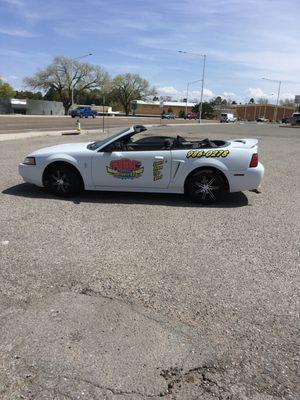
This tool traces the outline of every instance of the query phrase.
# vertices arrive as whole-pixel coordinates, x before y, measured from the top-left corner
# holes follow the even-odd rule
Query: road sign
[[[300,104],[300,95],[295,95],[295,104],[298,104],[296,105]]]

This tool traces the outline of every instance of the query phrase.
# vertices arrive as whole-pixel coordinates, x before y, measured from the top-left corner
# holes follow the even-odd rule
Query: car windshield
[[[117,137],[121,134],[126,132],[130,129],[127,128],[121,131],[116,134],[111,136],[100,141],[96,141],[92,143],[91,143],[86,147],[90,150],[95,150],[99,148],[101,146],[105,144],[110,142],[112,140]]]

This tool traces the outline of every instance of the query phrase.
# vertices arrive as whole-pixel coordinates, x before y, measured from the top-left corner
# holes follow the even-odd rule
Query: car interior
[[[164,150],[203,149],[207,149],[223,147],[227,145],[226,141],[218,140],[209,140],[208,138],[198,141],[189,141],[179,135],[176,137],[162,136],[158,136],[144,137],[135,141],[133,141],[131,136],[126,136],[121,139],[116,141],[108,146],[104,151],[147,151]]]

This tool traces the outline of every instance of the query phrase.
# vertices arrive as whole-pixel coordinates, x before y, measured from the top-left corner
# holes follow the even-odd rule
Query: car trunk
[[[233,148],[243,148],[248,149],[253,148],[257,146],[258,140],[256,139],[237,139],[229,142],[231,142],[231,145],[229,145]]]

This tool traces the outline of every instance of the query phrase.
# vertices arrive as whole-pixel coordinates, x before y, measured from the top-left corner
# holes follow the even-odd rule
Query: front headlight
[[[35,157],[26,157],[23,162],[23,164],[30,165],[36,165],[36,161]]]

